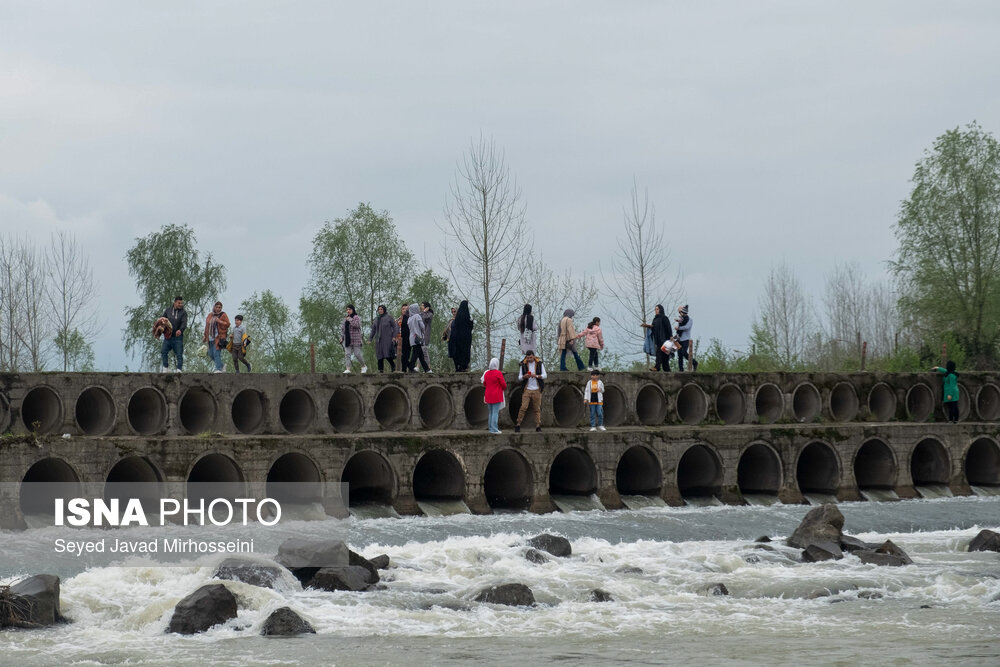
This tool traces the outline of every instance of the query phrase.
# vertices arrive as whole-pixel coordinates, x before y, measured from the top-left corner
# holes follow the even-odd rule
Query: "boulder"
[[[757,555],[753,554],[743,555],[743,560],[748,564],[758,564],[761,562],[761,558]]]
[[[547,552],[552,555],[558,557],[566,557],[571,556],[572,550],[570,542],[564,537],[548,534],[541,534],[528,539],[528,545],[536,549]]]
[[[512,606],[530,606],[535,604],[533,593],[529,587],[523,584],[517,583],[511,583],[491,587],[481,590],[474,599],[478,602],[482,602]]]
[[[353,566],[357,566],[365,568],[369,574],[370,584],[377,584],[380,580],[380,576],[377,568],[374,563],[353,551],[349,549],[348,554],[349,556],[348,565]]]
[[[807,513],[793,533],[785,542],[789,546],[804,549],[810,544],[817,542],[831,542],[839,545],[842,535],[842,530],[844,523],[844,517],[835,504],[825,504],[812,509]]]
[[[863,590],[858,593],[858,599],[874,600],[883,599],[885,594],[879,591],[867,590]]]
[[[60,604],[60,577],[49,574],[42,574],[29,577],[11,586],[9,590],[10,600],[0,600],[0,627],[13,627],[28,628],[51,625],[67,620],[61,615]]]
[[[384,553],[373,558],[369,562],[378,570],[387,570],[390,566],[390,557]]]
[[[524,554],[525,559],[532,563],[541,564],[549,562],[549,559],[546,555],[534,548],[529,548]]]
[[[590,601],[595,602],[610,602],[614,601],[614,600],[611,594],[601,589],[594,589],[590,591],[589,596]]]
[[[615,573],[626,574],[630,574],[641,575],[645,573],[640,567],[624,565],[615,569]]]
[[[319,569],[324,567],[345,566],[349,564],[350,552],[345,542],[338,540],[312,540],[297,538],[291,538],[283,542],[279,547],[276,562],[289,569],[294,576],[301,582],[303,586],[307,586]]]
[[[346,565],[348,566],[327,567],[318,569],[307,585],[310,588],[332,591],[349,591],[358,592],[368,590],[375,582],[371,581],[370,572],[362,566]]]
[[[912,564],[913,562],[905,552],[890,540],[886,540],[884,543],[878,546],[873,550],[861,550],[854,552],[863,563],[884,566],[900,566]]]
[[[1000,533],[984,529],[979,532],[971,541],[968,547],[968,552],[981,551],[989,551],[1000,552]]]
[[[315,633],[315,629],[298,614],[286,606],[278,609],[271,613],[265,621],[262,628],[261,634],[265,636],[293,636],[301,634]]]
[[[863,550],[874,550],[877,545],[865,542],[855,537],[847,535],[842,535],[840,541],[840,547],[843,551],[852,552]]]
[[[755,543],[768,543],[772,541],[770,537],[765,535],[766,536],[761,536],[754,540]]]
[[[274,588],[274,582],[281,578],[281,568],[276,565],[270,565],[243,558],[227,558],[220,563],[213,577],[219,579],[239,581],[250,585],[268,588]]]
[[[829,560],[843,559],[843,552],[837,544],[832,542],[812,542],[802,551],[802,560],[805,562],[819,562]]]
[[[176,606],[167,630],[171,633],[186,634],[195,634],[206,630],[218,624],[223,623],[237,616],[237,605],[235,597],[224,584],[210,584],[201,587],[180,601]]]
[[[720,582],[716,582],[702,586],[699,590],[700,593],[712,596],[727,596],[731,594],[725,584]]]

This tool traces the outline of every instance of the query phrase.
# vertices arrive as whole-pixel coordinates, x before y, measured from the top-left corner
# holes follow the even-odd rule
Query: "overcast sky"
[[[227,311],[252,292],[270,288],[294,305],[307,278],[305,259],[317,228],[363,201],[390,212],[407,244],[433,267],[440,253],[435,231],[458,158],[480,131],[495,138],[522,187],[537,245],[556,268],[594,272],[613,246],[634,176],[647,189],[668,232],[699,336],[742,349],[769,266],[786,259],[817,297],[834,262],[856,259],[871,276],[880,276],[895,247],[892,225],[916,161],[943,131],[973,121],[1000,135],[1000,2],[524,2],[369,2],[40,3],[3,1],[0,5],[0,229],[44,240],[57,228],[74,231],[95,267],[104,329],[95,346],[100,369],[137,365],[120,351],[123,307],[137,301],[123,258],[133,240],[172,222],[193,226],[200,245],[228,267]]]

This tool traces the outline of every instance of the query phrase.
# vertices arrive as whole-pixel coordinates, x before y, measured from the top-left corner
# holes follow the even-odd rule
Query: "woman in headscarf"
[[[523,356],[529,351],[534,351],[537,347],[537,336],[538,326],[532,314],[532,306],[529,304],[525,304],[521,315],[517,321],[517,326],[519,334],[519,347]]]
[[[425,328],[424,321],[421,316],[419,304],[412,304],[409,308],[409,316],[407,321],[409,328],[409,338],[411,353],[408,365],[410,372],[416,371],[416,362],[419,360],[425,372],[430,373],[431,371],[425,353],[427,342],[427,336],[430,330]]]
[[[484,387],[484,401],[487,405],[489,410],[488,425],[489,432],[495,434],[501,433],[498,427],[499,412],[504,402],[504,392],[507,387],[503,374],[499,369],[499,361],[496,357],[490,360],[489,369],[481,376],[481,381]]]
[[[385,305],[378,305],[377,317],[373,320],[370,333],[370,340],[375,346],[378,369],[380,373],[384,372],[384,362],[388,359],[391,371],[395,372],[396,335],[400,332],[396,322],[388,313]]]
[[[567,371],[566,358],[567,352],[572,352],[579,370],[582,371],[585,367],[581,357],[576,350],[576,341],[586,333],[576,334],[573,318],[576,312],[572,309],[567,309],[564,312],[558,328],[558,344],[557,349],[561,351],[560,366],[560,371]]]
[[[463,300],[458,309],[452,327],[449,340],[449,346],[453,348],[453,358],[456,372],[468,371],[471,357],[472,335],[474,323],[471,319],[468,302]]]
[[[658,304],[654,310],[654,317],[651,324],[642,324],[643,328],[650,329],[656,349],[655,354],[656,361],[654,371],[670,372],[670,355],[662,349],[664,343],[672,339],[672,331],[669,319],[665,314],[663,306]]]

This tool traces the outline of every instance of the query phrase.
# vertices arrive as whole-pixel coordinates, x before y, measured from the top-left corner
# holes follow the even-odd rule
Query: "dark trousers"
[[[679,341],[681,348],[677,351],[678,359],[678,363],[679,371],[684,371],[684,360],[688,358],[689,347],[690,345],[690,340],[685,341]]]
[[[234,346],[231,351],[234,368],[236,373],[240,373],[239,363],[243,363],[249,373],[251,369],[251,364],[246,359],[245,354],[245,350],[242,345],[238,346]]]
[[[410,363],[409,361],[411,353],[411,347],[408,339],[404,337],[401,346],[401,355],[400,357],[401,361],[400,365],[403,372],[408,372]]]
[[[430,370],[424,352],[424,346],[420,345],[411,345],[411,354],[409,362],[409,370],[413,373],[416,369],[416,364],[418,359],[425,373]]]
[[[670,365],[670,356],[658,347],[656,353],[655,370],[659,371],[669,372],[671,370]]]
[[[955,423],[959,422],[959,404],[957,400],[943,403],[948,421]]]
[[[588,348],[589,355],[588,360],[588,367],[595,368],[599,366],[599,350],[594,348]]]
[[[567,352],[572,352],[579,370],[584,370],[584,364],[582,359],[575,349],[563,349],[561,353],[560,362],[560,371],[567,371],[566,360]]]
[[[391,371],[394,372],[395,370],[395,364],[393,358],[378,358],[377,363],[378,369],[380,373],[384,373],[384,362],[388,361]]]
[[[183,334],[180,336],[172,336],[163,340],[161,346],[162,367],[168,367],[168,354],[171,350],[175,353],[177,365],[176,366],[178,370],[182,370],[183,366]]]

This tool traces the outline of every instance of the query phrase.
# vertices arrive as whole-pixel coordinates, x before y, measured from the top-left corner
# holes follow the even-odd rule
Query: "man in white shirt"
[[[520,365],[518,379],[522,385],[521,404],[514,431],[519,433],[521,424],[529,407],[533,406],[536,428],[536,432],[541,432],[541,396],[547,374],[542,361],[534,355],[534,351],[529,350]]]

